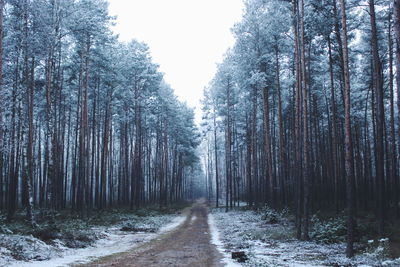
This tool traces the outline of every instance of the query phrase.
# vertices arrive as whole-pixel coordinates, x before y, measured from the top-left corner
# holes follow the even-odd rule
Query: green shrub
[[[383,260],[388,258],[389,256],[390,258],[390,247],[389,238],[382,238],[378,240],[368,240],[367,244],[366,253],[374,255],[377,258]]]
[[[311,239],[315,240],[315,241],[328,244],[340,242],[344,242],[346,237],[346,233],[347,231],[345,219],[341,217],[334,218],[327,220],[322,221],[318,217],[314,215],[311,219],[312,226],[311,228],[310,235]]]
[[[280,222],[281,220],[281,215],[277,212],[273,210],[267,206],[264,206],[260,211],[262,215],[262,220],[270,224],[276,224]]]

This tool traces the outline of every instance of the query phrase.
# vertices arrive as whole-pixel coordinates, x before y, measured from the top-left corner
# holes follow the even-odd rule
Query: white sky
[[[111,15],[118,15],[114,31],[119,34],[122,41],[128,41],[134,38],[143,41],[149,45],[154,62],[160,64],[160,70],[165,73],[165,81],[171,85],[179,99],[186,102],[192,107],[196,107],[196,121],[200,122],[201,112],[200,100],[203,94],[203,89],[212,78],[216,70],[216,63],[221,62],[224,52],[234,44],[234,38],[230,30],[234,23],[240,21],[244,5],[241,0],[109,0],[110,4],[109,9]]]

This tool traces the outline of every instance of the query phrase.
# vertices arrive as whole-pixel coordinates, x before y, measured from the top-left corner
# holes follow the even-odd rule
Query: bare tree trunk
[[[168,162],[169,164],[168,155],[168,130],[168,126],[165,122],[164,124],[163,135],[163,153],[162,157],[163,165],[163,169],[164,177],[163,175],[164,183],[164,189],[162,192],[162,200],[164,205],[167,205],[167,201],[168,183],[168,173],[169,169]]]
[[[216,112],[215,105],[213,105],[213,121],[214,139],[214,144],[215,168],[215,172],[216,190],[216,206],[218,209],[219,203],[219,187],[220,189],[219,180],[218,159],[218,154],[217,135],[216,114]]]
[[[385,177],[384,170],[384,128],[385,122],[384,107],[383,84],[381,64],[379,54],[378,37],[376,24],[374,0],[369,0],[369,9],[371,24],[371,40],[373,60],[373,66],[374,86],[376,101],[376,130],[377,135],[376,142],[376,153],[377,157],[376,166],[377,185],[378,215],[379,224],[378,226],[379,234],[383,236],[385,210],[384,199],[384,181]]]
[[[28,136],[27,159],[27,165],[26,172],[25,187],[27,195],[26,200],[27,214],[27,218],[30,223],[32,227],[35,227],[35,221],[33,211],[33,204],[32,185],[34,169],[34,157],[33,152],[34,142],[33,138],[34,134],[33,116],[34,96],[34,76],[35,60],[36,59],[32,58],[31,75],[28,90]]]
[[[82,83],[82,103],[80,123],[79,144],[79,160],[78,167],[79,165],[78,174],[78,208],[83,218],[85,212],[88,198],[87,186],[88,170],[88,146],[87,142],[88,132],[88,93],[89,71],[89,54],[91,42],[89,35],[86,41],[84,54],[84,62],[81,63],[84,65],[84,75]]]
[[[100,200],[99,204],[100,208],[105,208],[106,206],[106,201],[107,197],[106,190],[107,162],[109,143],[109,123],[110,117],[109,119],[110,110],[109,103],[107,103],[107,107],[106,107],[104,123],[103,138],[103,148],[101,151],[101,170],[100,174],[101,184],[101,189]]]
[[[337,125],[336,108],[335,91],[335,87],[333,69],[333,62],[331,44],[331,40],[328,35],[328,47],[330,72],[331,92],[331,113],[332,119],[331,117],[332,123],[332,161],[333,167],[334,189],[334,195],[335,209],[336,213],[339,213],[339,183],[338,179],[339,171],[337,149],[338,144],[337,135]]]
[[[17,106],[17,90],[19,82],[19,74],[18,76],[19,62],[17,58],[15,70],[15,78],[13,86],[12,99],[11,124],[11,131],[10,135],[11,135],[10,145],[11,149],[9,158],[8,175],[8,180],[9,182],[7,190],[8,194],[7,221],[10,222],[13,218],[16,210],[17,200],[18,177],[16,165],[16,147],[15,143],[16,135],[16,116],[17,110],[16,112]]]
[[[252,104],[251,127],[251,169],[250,167],[251,174],[251,178],[254,185],[255,183],[255,189],[257,189],[258,172],[257,167],[257,113],[257,89],[253,87],[252,98]],[[259,202],[258,190],[254,190],[256,195],[255,197],[255,201],[254,202],[256,206],[260,203]]]
[[[275,197],[275,188],[273,168],[272,160],[271,141],[270,113],[269,96],[269,90],[268,86],[263,86],[263,109],[264,139],[264,145],[266,164],[266,181],[269,181],[265,185],[269,195],[267,199],[268,199],[270,204],[272,208],[276,208]],[[261,71],[265,73],[267,72],[267,68],[266,63],[263,63],[261,67]]]
[[[3,133],[3,106],[4,108],[3,101],[3,47],[3,41],[4,29],[3,22],[4,12],[3,14],[4,6],[4,0],[0,0],[0,209],[3,208],[4,193],[4,189],[3,162],[4,158]]]
[[[344,80],[345,88],[344,86],[345,122],[345,159],[346,181],[347,203],[347,210],[348,214],[347,225],[347,244],[346,253],[347,257],[352,257],[354,254],[354,250],[353,246],[354,240],[354,229],[355,225],[354,216],[354,181],[353,150],[352,143],[351,124],[351,120],[350,83],[349,66],[348,51],[347,28],[347,24],[346,9],[345,0],[340,0],[341,9],[342,13],[342,33],[343,49],[344,71]]]
[[[301,53],[301,72],[302,78],[303,100],[303,170],[304,198],[303,202],[304,208],[304,223],[303,236],[304,240],[309,240],[309,201],[310,182],[309,171],[309,138],[308,134],[309,130],[308,103],[309,94],[308,89],[308,80],[306,68],[305,47],[304,10],[304,0],[300,0],[300,31]]]
[[[232,145],[232,141],[231,112],[231,85],[229,80],[228,79],[227,89],[226,87],[227,105],[226,130],[226,156],[226,161],[225,165],[226,169],[226,205],[225,210],[227,213],[229,205],[229,204],[228,200],[230,195],[230,204],[232,204],[232,151],[231,149]]]
[[[295,59],[296,71],[295,94],[295,153],[296,157],[295,164],[295,170],[301,170],[302,167],[301,160],[301,147],[300,140],[301,136],[300,133],[301,121],[300,117],[301,111],[301,74],[300,57],[299,34],[299,15],[298,4],[297,0],[292,0],[293,8],[293,16],[294,20],[293,24],[295,39]],[[302,203],[302,186],[303,182],[302,177],[302,171],[297,171],[296,173],[297,177],[295,179],[295,192],[296,198],[295,202],[296,208],[296,235],[298,239],[301,239],[302,227],[303,208]]]
[[[246,148],[246,170],[247,190],[247,194],[248,204],[249,206],[253,206],[253,192],[252,187],[253,189],[252,178],[252,170],[251,172],[252,166],[252,136],[251,131],[250,120],[249,116],[246,115],[246,137],[247,141]]]
[[[393,15],[390,13],[389,19],[388,23],[389,23],[388,37],[389,43],[389,80],[390,102],[390,135],[391,143],[390,153],[391,151],[390,160],[391,164],[390,165],[391,187],[391,197],[394,204],[395,214],[398,214],[398,205],[399,197],[397,191],[398,186],[397,159],[396,136],[395,130],[394,93],[394,86],[393,63],[393,50],[392,27],[392,23],[391,19]]]
[[[340,79],[341,77],[340,87],[343,104],[344,104],[344,96],[343,92],[344,84],[344,66],[343,47],[343,42],[341,37],[340,24],[337,8],[337,0],[332,0],[334,21],[334,25],[335,33],[338,44],[339,60],[340,58],[339,64],[340,62]]]
[[[283,123],[282,104],[281,88],[280,77],[280,73],[279,50],[278,43],[275,48],[276,50],[276,81],[277,85],[278,103],[278,114],[279,136],[279,181],[277,184],[279,188],[279,192],[281,201],[285,203],[285,189],[284,189],[286,178],[285,171],[287,165],[285,161],[285,155],[286,151],[285,146],[285,131]]]
[[[398,120],[400,120],[400,0],[394,0],[394,4],[393,8],[394,12],[394,24],[395,42],[394,47],[395,45],[395,63],[396,71],[395,76],[396,76],[397,98],[397,99]],[[395,207],[396,205],[396,217],[399,218],[400,216],[400,208],[398,202],[400,201],[397,201]],[[396,187],[395,189],[397,193],[399,189],[399,177],[397,177],[396,182]],[[398,128],[398,138],[400,141],[400,128]],[[399,150],[400,152],[400,142],[398,142]],[[398,194],[395,195],[398,197]]]
[[[98,168],[97,167],[95,171],[95,166],[96,160],[95,162],[96,151],[96,125],[97,127],[96,118],[96,113],[97,101],[99,89],[98,79],[96,79],[96,84],[94,90],[95,92],[93,96],[92,120],[91,128],[92,126],[91,136],[90,141],[91,139],[91,152],[92,150],[91,156],[90,179],[90,193],[88,206],[89,205],[92,209],[93,205],[93,201],[96,207],[100,207],[101,204],[99,203],[98,198],[98,189],[96,181],[98,180],[98,176],[96,175],[95,174]],[[94,197],[93,194],[93,188],[94,190]],[[100,144],[98,143],[97,143],[98,146]],[[98,128],[100,127],[99,125]]]

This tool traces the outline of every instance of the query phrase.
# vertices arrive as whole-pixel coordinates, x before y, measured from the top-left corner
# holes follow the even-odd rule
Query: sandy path
[[[197,266],[213,266],[218,267],[223,265],[219,263],[221,257],[214,245],[211,244],[211,236],[208,223],[208,208],[202,199],[193,205],[188,212],[185,222],[174,231],[151,242],[129,252],[118,255],[105,258],[85,266],[89,267],[100,266],[114,266],[151,267],[174,266],[179,267],[188,266],[192,267]]]

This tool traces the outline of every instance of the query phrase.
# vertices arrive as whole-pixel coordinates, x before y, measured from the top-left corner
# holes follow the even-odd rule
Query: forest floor
[[[307,266],[327,266],[340,267],[360,266],[365,267],[400,266],[400,257],[391,254],[389,238],[365,240],[356,244],[357,252],[356,256],[350,260],[345,257],[344,223],[339,217],[328,221],[321,221],[313,216],[310,232],[311,241],[300,241],[295,238],[294,217],[287,211],[275,212],[266,207],[254,210],[244,206],[235,208],[225,213],[225,208],[210,208],[204,199],[200,199],[190,206],[183,206],[165,210],[154,209],[144,209],[131,212],[111,210],[88,221],[83,222],[66,214],[57,220],[57,227],[47,225],[42,222],[40,229],[29,232],[22,223],[4,224],[0,215],[0,266],[36,267],[43,266],[70,266],[93,267],[120,266],[175,266],[180,267],[213,266],[217,267],[224,266],[233,267],[240,266],[251,267],[274,266],[278,267]],[[239,259],[232,260],[234,253]]]
[[[213,208],[210,217],[211,225],[215,225],[218,230],[223,253],[230,256],[232,252],[242,251],[248,259],[241,265],[254,267],[273,266],[280,267],[305,266],[314,267],[319,266],[348,267],[353,266],[372,267],[385,266],[396,267],[400,266],[400,258],[394,258],[390,255],[389,238],[374,240],[366,240],[366,244],[356,243],[357,253],[353,259],[346,258],[343,228],[339,220],[320,222],[313,217],[313,225],[310,232],[311,241],[300,241],[295,238],[294,218],[287,212],[278,213],[267,209],[253,210],[246,207],[241,207],[225,212],[225,208]]]
[[[129,250],[159,237],[175,229],[185,220],[186,216],[182,214],[182,210],[187,204],[167,208],[151,207],[135,210],[124,209],[114,210],[107,210],[97,213],[93,213],[90,217],[83,220],[77,214],[73,214],[69,211],[57,213],[54,219],[50,219],[45,216],[37,214],[38,227],[34,229],[30,228],[24,217],[23,212],[16,214],[15,220],[11,223],[7,223],[4,216],[0,213],[0,266],[31,267],[47,266],[51,267],[66,266],[87,263],[101,257]]]

